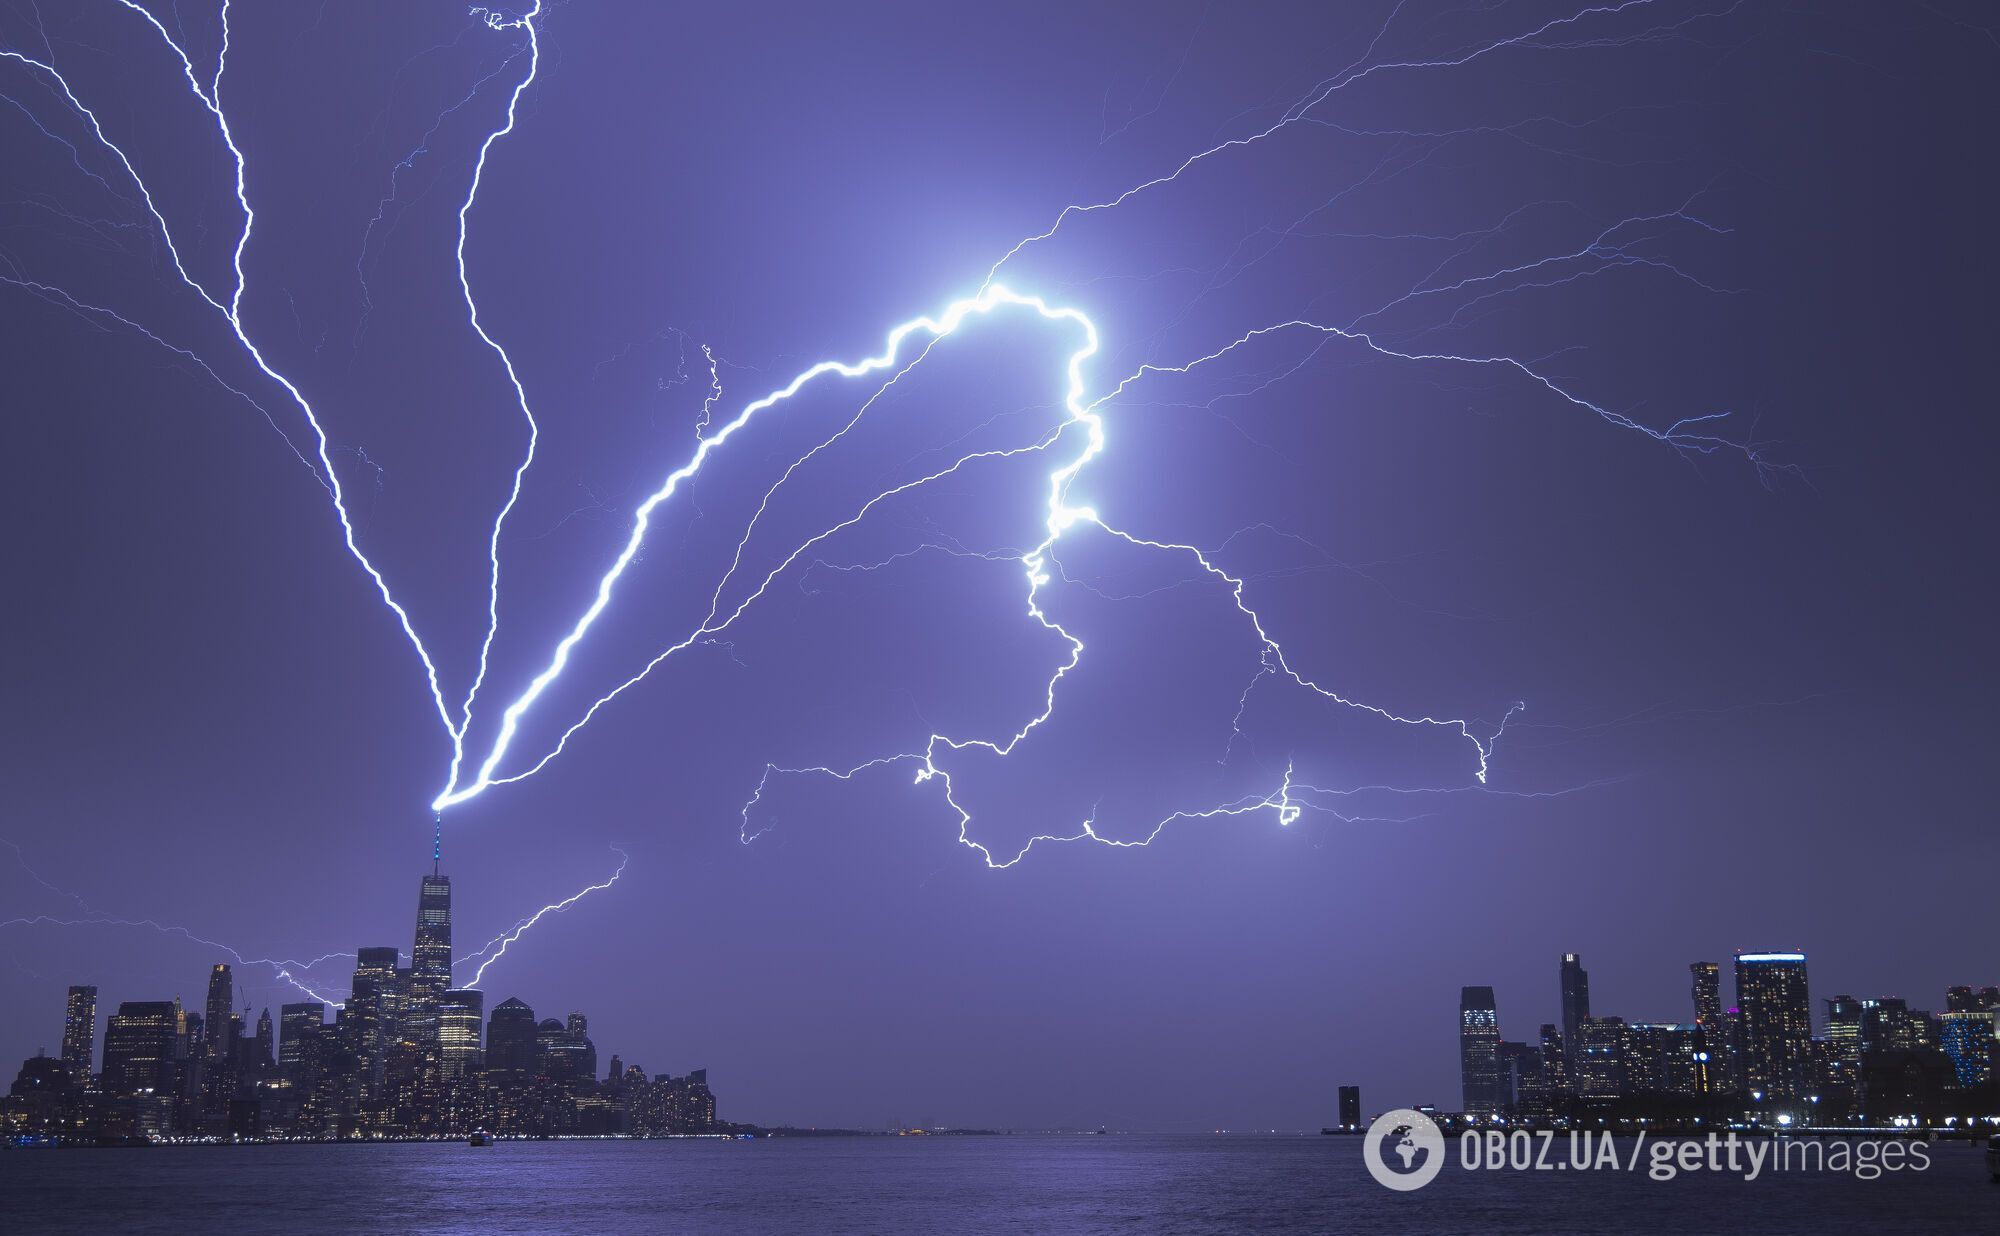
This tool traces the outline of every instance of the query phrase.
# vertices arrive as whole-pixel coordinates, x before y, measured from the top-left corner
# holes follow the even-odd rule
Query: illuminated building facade
[[[1590,1016],[1588,975],[1581,965],[1579,953],[1564,953],[1561,958],[1560,985],[1562,1031],[1569,1071],[1573,1078],[1576,1074],[1580,1027]]]
[[[104,1090],[115,1095],[134,1095],[144,1092],[170,1094],[176,1090],[180,1009],[176,1001],[124,1002],[108,1020],[105,1037],[103,1077]]]
[[[94,1054],[97,989],[94,985],[69,986],[66,1004],[61,1059],[75,1077],[83,1078],[89,1075]]]
[[[1573,1085],[1575,1094],[1582,1099],[1611,1099],[1621,1095],[1624,1082],[1626,1025],[1619,1017],[1587,1018],[1578,1025],[1577,1040],[1568,1053],[1574,1062]]]
[[[1995,1050],[1995,1013],[1967,1010],[1945,1013],[1940,1018],[1940,1046],[1952,1063],[1960,1085],[1966,1087],[1983,1085],[1993,1078]]]
[[[1691,982],[1691,994],[1695,1015],[1695,1024],[1705,1030],[1713,1030],[1720,1024],[1722,1011],[1720,988],[1719,964],[1713,962],[1702,961],[1690,964]]]
[[[1812,1024],[1805,955],[1801,953],[1745,953],[1735,957],[1736,993],[1742,1024],[1742,1054],[1740,1064],[1744,1085],[1755,1101],[1783,1103],[1804,1098],[1810,1093]]]
[[[1490,986],[1468,986],[1461,989],[1460,1038],[1463,1108],[1469,1114],[1495,1114],[1504,1108],[1498,1050],[1500,1042],[1494,993]]]

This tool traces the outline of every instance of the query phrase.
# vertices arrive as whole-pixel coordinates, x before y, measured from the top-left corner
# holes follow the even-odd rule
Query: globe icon
[[[1415,1159],[1421,1149],[1413,1139],[1406,1133],[1400,1137],[1393,1149],[1402,1162],[1403,1170],[1408,1171],[1414,1169]]]
[[[1368,1173],[1384,1186],[1397,1191],[1407,1191],[1423,1187],[1438,1175],[1444,1164],[1445,1141],[1439,1126],[1427,1115],[1413,1109],[1397,1109],[1378,1116],[1371,1124],[1364,1139],[1364,1158]]]

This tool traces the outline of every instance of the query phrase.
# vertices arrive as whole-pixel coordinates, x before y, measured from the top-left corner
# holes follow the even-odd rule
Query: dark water
[[[1199,1233],[1391,1231],[1510,1233],[1761,1233],[1994,1231],[2000,1196],[1974,1146],[1937,1144],[1928,1170],[1865,1181],[1833,1174],[1768,1175],[1760,1180],[1695,1175],[1663,1183],[1620,1171],[1544,1175],[1448,1170],[1420,1192],[1392,1194],[1365,1175],[1357,1138],[1116,1136],[506,1143],[489,1148],[428,1144],[0,1151],[0,1232],[481,1232],[900,1233],[904,1232]]]

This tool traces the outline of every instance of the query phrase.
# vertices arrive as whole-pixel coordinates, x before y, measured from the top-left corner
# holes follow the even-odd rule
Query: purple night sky
[[[471,762],[605,575],[632,528],[633,510],[715,428],[820,359],[859,360],[893,327],[978,290],[989,267],[1023,238],[1047,232],[1065,206],[1111,200],[1195,155],[1299,117],[1112,208],[1073,214],[1004,266],[1006,286],[1089,314],[1104,345],[1083,367],[1088,400],[1145,366],[1183,366],[1264,327],[1300,320],[1364,332],[1271,331],[1185,374],[1149,373],[1100,408],[1107,448],[1078,476],[1069,500],[1153,541],[1197,546],[1242,589],[1299,677],[1406,717],[1466,718],[1483,741],[1518,700],[1482,787],[1476,746],[1450,727],[1409,726],[1343,705],[1276,674],[1222,581],[1189,555],[1122,542],[1084,522],[1063,535],[1037,595],[1086,647],[1052,714],[1004,759],[976,749],[938,757],[998,862],[1043,833],[1136,841],[1173,815],[1262,801],[1286,781],[1303,810],[1282,826],[1275,807],[1170,821],[1147,848],[1039,843],[1016,866],[990,870],[941,782],[903,761],[849,779],[764,775],[765,765],[852,768],[934,734],[1007,739],[1041,709],[1068,648],[1027,614],[1021,555],[1047,533],[1049,476],[1083,441],[978,461],[881,503],[800,556],[741,617],[609,703],[531,778],[493,787],[444,817],[461,951],[604,877],[615,886],[524,935],[482,985],[548,1016],[581,1009],[601,1054],[657,1072],[709,1068],[727,1120],[879,1126],[887,1118],[1013,1127],[1317,1128],[1358,1082],[1368,1107],[1455,1099],[1460,984],[1492,984],[1507,1038],[1557,1019],[1557,954],[1580,950],[1595,1012],[1686,1020],[1688,962],[1769,947],[1810,953],[1813,996],[1902,994],[1922,1008],[1953,982],[2000,982],[1988,902],[1996,834],[1979,770],[1992,767],[1992,122],[2000,47],[1972,5],[1582,4],[680,6],[570,0],[538,16],[539,58],[512,131],[492,144],[466,235],[465,265],[481,324],[509,356],[542,432],[501,540],[497,635],[466,739]],[[0,7],[0,367],[5,707],[0,707],[0,1066],[55,1048],[66,984],[94,981],[107,1013],[120,999],[200,1001],[205,968],[227,958],[181,934],[19,919],[149,918],[259,958],[408,946],[433,814],[453,753],[421,663],[342,539],[304,416],[178,273],[137,186],[55,86],[52,62],[149,187],[189,275],[227,303],[242,227],[234,162],[178,59],[141,15],[112,0]],[[501,359],[469,324],[454,257],[480,143],[504,122],[532,56],[518,11],[374,0],[340,5],[237,3],[221,92],[256,223],[242,254],[241,322],[324,424],[360,546],[409,612],[455,709],[487,634],[488,536],[528,443]],[[977,452],[1017,450],[1056,430],[1074,326],[1007,310],[967,323],[797,471],[746,540],[724,613],[814,535],[871,499]],[[603,617],[527,715],[503,774],[523,771],[605,694],[697,629],[758,506],[788,467],[851,418],[892,373],[819,380],[718,447],[664,503]],[[207,87],[223,41],[213,4],[152,5]],[[256,1008],[298,998],[266,966],[238,967]],[[1568,400],[1519,368],[1382,354],[1509,357],[1609,415]],[[312,985],[336,1000],[350,963],[322,963]]]

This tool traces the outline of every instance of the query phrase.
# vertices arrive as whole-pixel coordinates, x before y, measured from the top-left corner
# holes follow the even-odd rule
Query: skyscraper
[[[447,990],[440,998],[438,1008],[438,1077],[434,1088],[437,1117],[433,1125],[440,1132],[462,1133],[491,1123],[482,1080],[481,1026],[484,994],[476,989]]]
[[[325,1004],[317,1001],[283,1004],[280,1011],[278,1059],[281,1070],[288,1076],[296,1076],[303,1063],[303,1057],[308,1039],[319,1032],[325,1022]]]
[[[1339,1127],[1345,1130],[1356,1131],[1362,1127],[1359,1091],[1359,1086],[1339,1086],[1338,1093]]]
[[[1861,1013],[1860,1045],[1863,1053],[1896,1050],[1913,1050],[1920,1046],[1923,1035],[1916,1017],[1901,997],[1864,998],[1860,1001]]]
[[[1579,1031],[1582,1023],[1590,1018],[1590,1009],[1587,973],[1581,965],[1579,953],[1564,953],[1561,959],[1560,986],[1563,1039],[1566,1063],[1572,1080],[1576,1077],[1576,1063],[1579,1046]]]
[[[242,1063],[246,1072],[259,1076],[269,1073],[274,1067],[274,1029],[269,1010],[265,1007],[256,1021],[254,1035],[246,1044],[242,1057]]]
[[[208,985],[200,1060],[190,1065],[190,1085],[195,1074],[199,1077],[200,1108],[206,1132],[217,1133],[226,1132],[229,1104],[235,1095],[237,1070],[236,1031],[240,1025],[233,1012],[233,978],[227,963],[217,963],[212,967]]]
[[[477,989],[447,990],[440,999],[438,1019],[441,1069],[444,1079],[456,1080],[478,1071],[480,1063],[481,1024],[483,1017],[483,993]]]
[[[541,1071],[537,1021],[531,1007],[517,998],[509,998],[494,1009],[488,1019],[485,1077],[493,1092],[493,1107],[499,1130],[511,1132],[534,1126],[540,1105],[529,1102],[528,1091]]]
[[[593,1082],[596,1072],[596,1054],[594,1045],[587,1033],[587,1019],[580,1013],[571,1013],[566,1023],[546,1018],[536,1028],[538,1071],[565,1090],[575,1091]]]
[[[1690,964],[1692,982],[1691,989],[1696,1025],[1705,1031],[1714,1032],[1721,1022],[1721,1004],[1719,990],[1719,966],[1716,962],[1701,961]]]
[[[497,1086],[520,1086],[538,1074],[537,1025],[532,1008],[517,998],[509,998],[494,1009],[489,1019],[487,1029],[486,1071],[488,1078]]]
[[[228,1029],[233,1009],[233,981],[229,965],[218,962],[212,969],[208,986],[204,1024],[207,1030],[204,1056],[211,1062],[227,1062],[233,1045],[230,1040]]]
[[[1503,1106],[1498,1054],[1499,1036],[1494,992],[1490,986],[1466,986],[1461,989],[1460,1032],[1463,1110],[1468,1114],[1489,1115],[1499,1112]]]
[[[1811,1019],[1805,954],[1799,953],[1740,953],[1735,960],[1737,1004],[1742,1014],[1742,1084],[1755,1096],[1782,1102],[1804,1097],[1810,1088]]]
[[[1573,1093],[1573,1078],[1569,1072],[1566,1051],[1566,1042],[1553,1022],[1540,1025],[1537,1047],[1541,1057],[1542,1080],[1545,1103],[1551,1112],[1564,1110],[1567,1104],[1567,1096]]]
[[[357,1059],[357,1101],[362,1109],[378,1109],[386,1100],[387,1058],[397,1033],[401,983],[397,968],[399,951],[392,947],[368,947],[359,949],[345,1021],[351,1032],[350,1048]]]
[[[1942,1049],[1951,1061],[1959,1083],[1963,1088],[1981,1086],[1992,1077],[1996,1049],[1995,1014],[1989,1011],[1968,1011],[1945,1012],[1940,1019],[1940,1039]]]
[[[1625,1027],[1619,1086],[1620,1095],[1657,1094],[1696,1096],[1709,1092],[1705,1038],[1699,1026],[1691,1023],[1631,1023]]]
[[[1576,1063],[1572,1083],[1577,1097],[1585,1099],[1613,1099],[1622,1093],[1625,1083],[1627,1028],[1621,1017],[1587,1018],[1579,1025],[1577,1042],[1570,1050]]]
[[[1499,1077],[1500,1111],[1522,1115],[1547,1113],[1549,1104],[1539,1043],[1517,1042],[1502,1039],[1497,1045],[1497,1065]]]
[[[1862,1031],[1863,1005],[1852,996],[1842,994],[1826,1000],[1826,1037],[1835,1059],[1858,1069],[1862,1050]]]
[[[68,989],[61,1054],[62,1061],[70,1070],[72,1077],[80,1082],[89,1076],[94,1055],[94,1029],[96,1010],[97,988],[92,985],[77,985]]]
[[[119,1095],[131,1095],[149,1091],[163,1095],[174,1091],[176,1076],[176,1041],[180,1024],[180,1011],[174,1001],[124,1002],[108,1020],[104,1046],[103,1083],[106,1092]]]
[[[408,1118],[437,1109],[443,1077],[439,1025],[442,998],[451,985],[451,886],[448,878],[435,871],[421,880],[410,968],[404,981],[401,1010],[389,1069],[394,1100]]]
[[[438,874],[422,877],[411,968],[412,993],[423,992],[434,998],[450,987],[452,952],[451,927],[451,890],[449,878]]]

